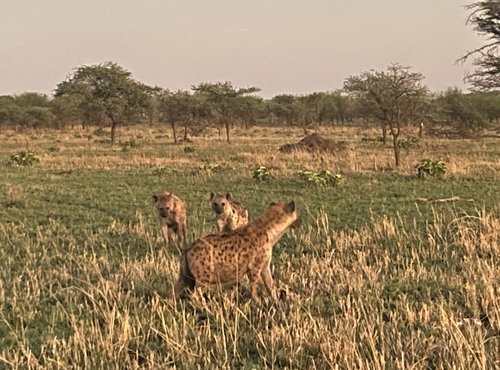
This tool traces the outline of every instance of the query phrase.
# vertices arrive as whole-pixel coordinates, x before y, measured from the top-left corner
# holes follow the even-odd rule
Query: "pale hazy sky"
[[[471,70],[470,64],[456,66],[455,61],[466,51],[482,45],[482,41],[466,23],[467,13],[463,6],[473,1],[448,0],[138,0],[0,0],[0,94],[17,94],[28,91],[51,94],[57,84],[65,79],[75,67],[113,61],[130,71],[135,79],[144,83],[171,89],[189,89],[191,85],[203,82],[228,81],[239,87],[256,86],[262,89],[261,96],[270,97],[282,93],[304,94],[341,88],[346,77],[371,69],[384,69],[389,64],[395,62],[411,66],[426,77],[425,82],[431,90],[438,91],[452,85],[465,88],[462,80],[465,70]]]

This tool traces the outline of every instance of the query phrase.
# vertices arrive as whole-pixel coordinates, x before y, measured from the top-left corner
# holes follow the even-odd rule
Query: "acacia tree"
[[[485,0],[472,3],[467,8],[471,13],[466,23],[471,24],[476,32],[487,38],[487,44],[466,53],[459,61],[464,61],[474,55],[476,58],[473,63],[478,67],[474,72],[466,75],[465,81],[470,83],[474,89],[486,91],[496,91],[500,89],[500,1],[496,0]]]
[[[222,126],[224,126],[226,130],[226,137],[228,144],[230,141],[230,129],[231,125],[238,114],[239,98],[246,95],[260,91],[260,89],[256,87],[242,88],[236,88],[232,86],[231,82],[227,81],[226,82],[206,83],[202,83],[197,86],[192,86],[192,89],[199,95],[209,104],[213,107]]]
[[[275,96],[270,100],[269,105],[269,110],[282,124],[284,121],[289,129],[295,123],[299,121],[303,113],[303,108],[297,97],[293,95],[289,94],[281,94]]]
[[[240,96],[238,99],[238,104],[237,108],[238,116],[243,123],[246,129],[256,123],[258,118],[262,115],[264,110],[263,105],[263,99],[259,97],[250,95],[251,96]]]
[[[188,91],[178,91],[173,93],[166,91],[161,95],[158,110],[159,108],[159,115],[160,121],[169,123],[172,129],[174,142],[177,145],[177,129],[180,124],[183,124],[185,129],[184,139],[187,139],[187,128],[189,124],[193,119],[193,112],[194,98]]]
[[[15,102],[15,98],[7,95],[2,95],[4,96],[0,96],[0,130],[3,124],[8,124],[17,123],[21,114],[21,110]]]
[[[303,122],[304,128],[316,122],[316,123],[320,123],[321,100],[325,94],[322,92],[315,92],[298,98],[302,104],[303,108]]]
[[[57,127],[61,130],[68,124],[74,125],[76,123],[80,121],[84,124],[84,120],[81,119],[81,115],[80,108],[81,100],[73,95],[64,95],[52,99],[51,104],[51,109],[54,116]]]
[[[111,145],[115,145],[116,131],[118,125],[127,123],[151,111],[152,96],[154,89],[132,79],[130,72],[113,62],[106,62],[101,64],[90,66],[80,66],[69,78],[58,85],[55,91],[55,97],[70,96],[75,95],[80,98],[82,102],[80,106],[83,115],[92,116],[91,112],[102,112],[111,124]]]
[[[353,105],[352,99],[342,90],[337,90],[332,92],[321,93],[321,99],[319,103],[319,121],[320,125],[324,120],[329,121],[333,126],[334,120],[338,125],[340,122],[343,124],[352,119]]]
[[[9,96],[4,96],[0,97],[0,123],[6,123],[19,124],[25,127],[46,127],[51,125],[54,120],[54,116],[51,110],[49,97],[43,94],[32,92],[26,92],[19,95],[11,97]]]
[[[428,91],[421,83],[423,79],[423,75],[419,73],[410,71],[410,67],[402,66],[398,64],[393,64],[388,67],[386,71],[372,71],[364,72],[358,76],[352,76],[346,79],[344,83],[344,87],[345,91],[354,96],[370,115],[380,123],[384,140],[385,141],[388,127],[392,136],[396,167],[400,165],[400,150],[399,139],[403,125],[410,123],[417,115],[426,98]]]
[[[457,127],[459,133],[463,135],[469,132],[473,132],[485,127],[487,123],[487,118],[484,110],[480,108],[479,103],[473,100],[474,96],[470,94],[463,94],[461,90],[455,87],[453,88],[448,88],[445,92],[438,95],[437,102],[443,113],[446,118],[452,126]]]

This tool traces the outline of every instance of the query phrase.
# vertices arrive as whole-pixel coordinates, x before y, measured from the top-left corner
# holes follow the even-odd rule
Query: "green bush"
[[[21,151],[16,153],[12,155],[11,155],[9,160],[11,165],[18,166],[31,166],[39,162],[39,159],[32,150],[23,150]]]
[[[203,172],[214,173],[220,173],[229,170],[234,170],[234,166],[233,168],[229,163],[225,162],[220,162],[222,163],[205,163],[200,166],[199,170]]]
[[[411,137],[400,139],[398,143],[399,147],[404,149],[408,149],[412,146],[413,146],[419,142],[419,138],[414,136],[409,136]]]
[[[441,177],[445,175],[447,168],[445,161],[428,159],[422,159],[416,166],[415,164],[416,175],[421,178],[432,177]]]
[[[322,170],[318,172],[308,171],[299,170],[297,173],[301,179],[305,180],[307,183],[315,185],[324,186],[338,186],[343,180],[342,175],[338,174],[333,174],[327,170]]]
[[[187,146],[183,148],[185,154],[186,153],[191,153],[195,152],[195,149],[194,148],[190,146]]]
[[[261,181],[261,182],[269,180],[272,176],[270,170],[264,166],[259,166],[253,170],[253,174],[252,176],[254,180]]]

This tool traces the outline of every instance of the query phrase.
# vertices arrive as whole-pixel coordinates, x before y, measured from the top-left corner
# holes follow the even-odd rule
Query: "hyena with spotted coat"
[[[256,300],[258,286],[262,281],[269,295],[274,299],[273,284],[270,267],[272,251],[272,247],[290,227],[300,226],[300,220],[295,208],[295,204],[292,200],[290,203],[271,203],[266,212],[260,217],[248,224],[225,234],[211,234],[197,240],[182,252],[180,263],[179,277],[174,290],[174,298],[179,297],[186,288],[204,287],[219,284],[226,284],[238,282],[244,275],[248,275],[250,283],[250,290],[252,299]]]
[[[153,195],[153,200],[158,212],[162,233],[167,249],[172,239],[171,234],[172,232],[177,235],[178,249],[181,250],[186,245],[187,223],[187,214],[185,202],[177,196],[172,193],[167,192],[163,192],[158,195]]]
[[[216,220],[217,228],[219,233],[227,233],[239,227],[246,225],[248,222],[248,210],[239,202],[232,197],[230,193],[222,194],[224,193],[215,193],[211,192],[210,197],[211,207],[216,216]]]

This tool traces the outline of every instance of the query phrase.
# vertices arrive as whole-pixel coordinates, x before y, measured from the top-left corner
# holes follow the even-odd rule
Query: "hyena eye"
[[[221,206],[225,207],[223,206],[225,206],[225,202],[221,202]]]

